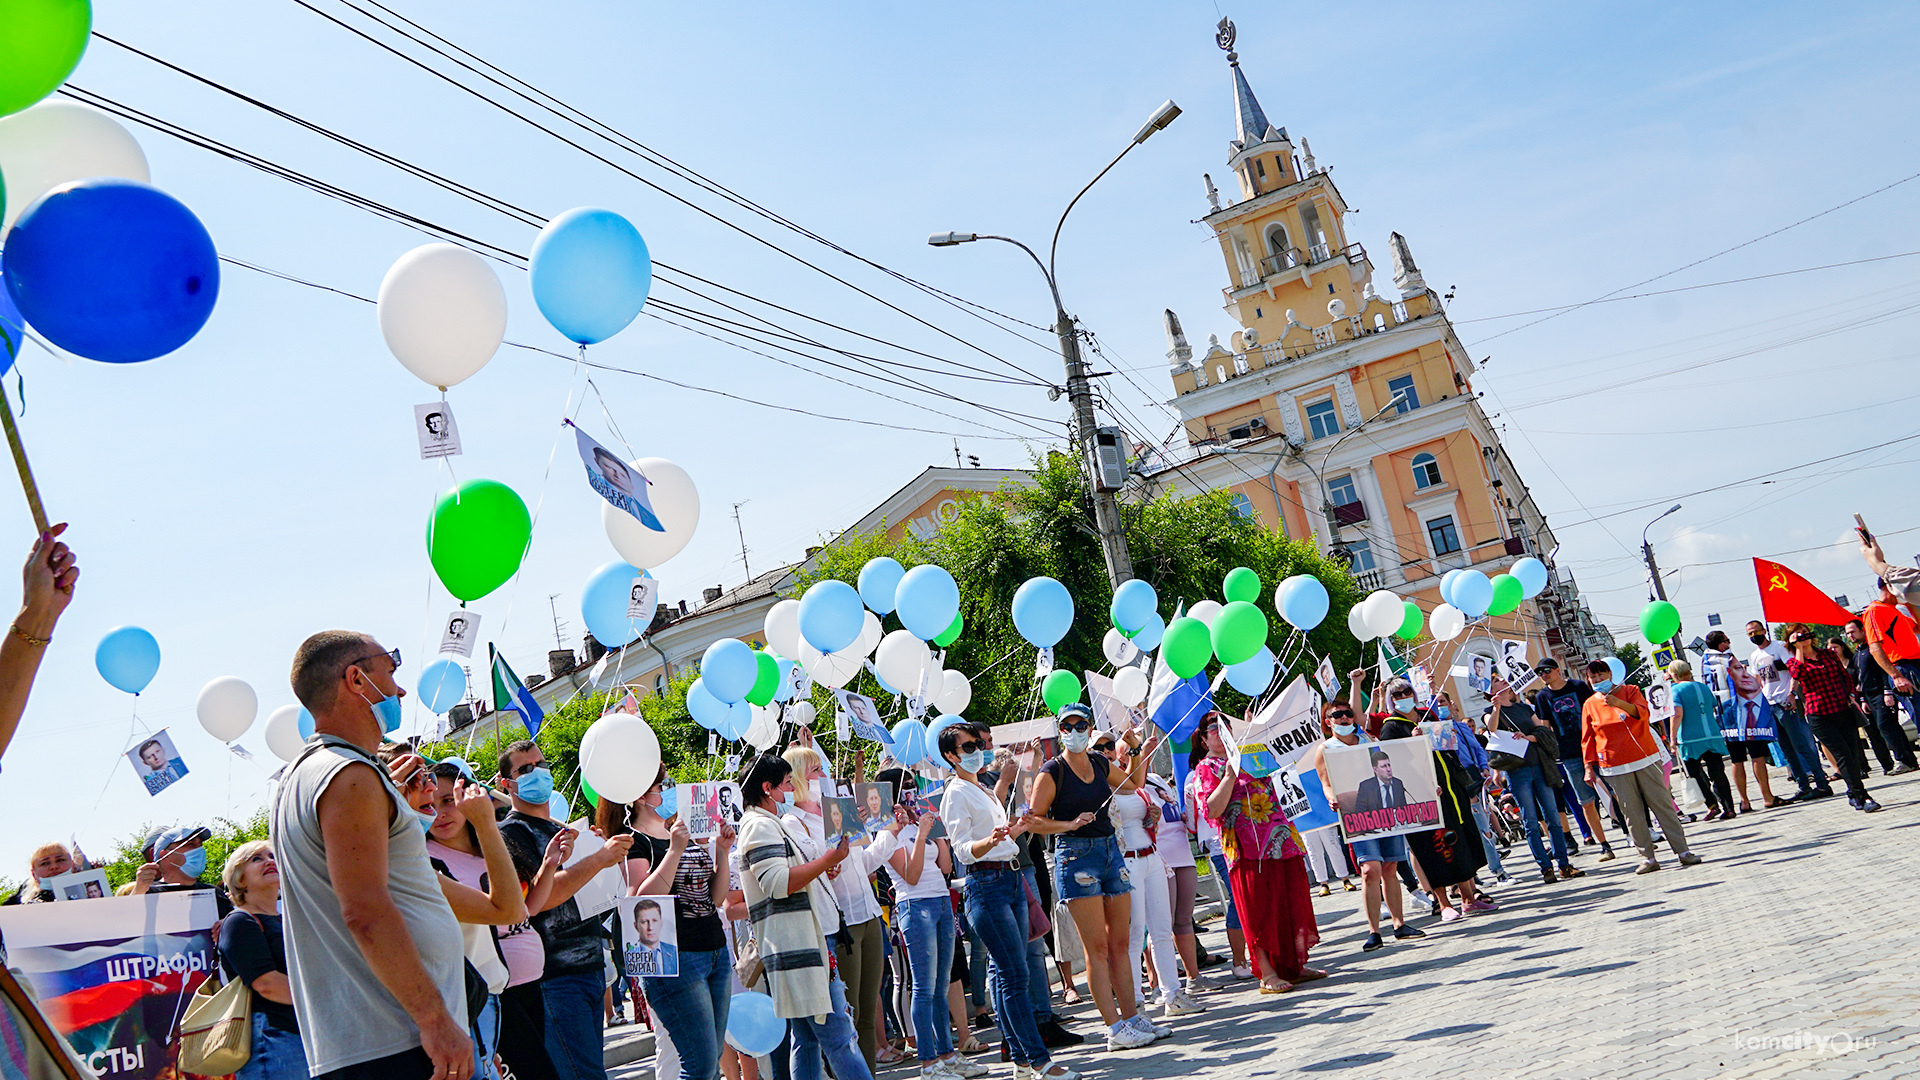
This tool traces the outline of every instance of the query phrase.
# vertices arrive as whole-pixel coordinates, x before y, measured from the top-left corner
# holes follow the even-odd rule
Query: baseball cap
[[[1560,666],[1557,661],[1549,657],[1550,658],[1544,658],[1534,665],[1533,670],[1535,674],[1542,675],[1553,670],[1558,670]]]
[[[1070,716],[1078,716],[1091,720],[1093,716],[1092,711],[1085,703],[1073,702],[1062,707],[1057,714],[1058,718],[1063,720]]]
[[[149,861],[153,861],[156,852],[163,852],[195,840],[203,842],[211,838],[210,829],[196,825],[167,827],[156,829],[149,833],[141,849],[143,856]]]

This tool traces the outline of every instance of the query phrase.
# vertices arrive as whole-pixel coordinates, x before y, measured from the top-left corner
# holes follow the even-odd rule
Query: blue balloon
[[[555,790],[550,797],[548,807],[551,819],[558,822],[565,823],[570,819],[571,813],[570,803],[562,791]]]
[[[303,706],[297,716],[297,728],[303,740],[311,738],[315,732],[315,721],[312,714]]]
[[[25,323],[2,280],[0,280],[0,336],[4,336],[4,341],[0,341],[0,375],[4,375],[13,365],[15,359],[25,346]]]
[[[722,738],[732,741],[738,741],[744,737],[752,722],[752,706],[742,699],[727,706],[727,713],[720,723],[717,729]]]
[[[923,564],[905,572],[896,590],[895,605],[896,613],[903,626],[920,639],[929,640],[937,637],[949,628],[959,611],[959,593],[957,585],[949,572],[937,565]]]
[[[1549,582],[1549,571],[1541,560],[1532,556],[1527,556],[1515,562],[1509,570],[1510,574],[1522,583],[1523,597],[1530,599],[1540,594]]]
[[[1455,582],[1464,571],[1456,568],[1448,570],[1443,576],[1438,589],[1443,601],[1449,604],[1454,604],[1451,591]]]
[[[125,692],[136,695],[146,688],[156,673],[160,662],[160,649],[154,636],[144,629],[134,626],[122,626],[110,630],[97,645],[95,659],[97,669],[109,684]]]
[[[1015,627],[1028,642],[1040,648],[1056,645],[1071,627],[1075,610],[1071,596],[1063,584],[1050,577],[1036,576],[1023,583],[1013,597],[1011,608]]]
[[[1610,670],[1614,682],[1618,683],[1625,682],[1627,675],[1627,670],[1623,661],[1613,656],[1603,658]]]
[[[1143,652],[1151,652],[1159,647],[1166,628],[1164,621],[1157,611],[1149,616],[1146,624],[1132,636],[1131,640],[1134,645]]]
[[[1262,693],[1271,685],[1277,660],[1269,649],[1263,646],[1255,656],[1241,663],[1226,668],[1227,682],[1236,690],[1249,696],[1254,696]]]
[[[607,648],[620,648],[637,639],[651,620],[651,613],[644,619],[629,619],[627,614],[635,581],[653,576],[646,570],[638,570],[621,560],[616,559],[602,566],[591,575],[583,588],[581,606],[583,620],[592,636]]]
[[[926,729],[920,720],[908,718],[898,722],[891,731],[894,743],[890,752],[894,759],[904,767],[910,768],[919,763],[925,755],[926,745],[925,741]]]
[[[440,760],[438,764],[449,764],[455,766],[460,772],[463,778],[470,782],[476,782],[477,780],[471,763],[461,758],[449,756]]]
[[[869,671],[869,673],[884,693],[888,695],[900,695],[901,691],[891,686],[884,678],[879,675],[876,667],[874,670]]]
[[[449,658],[441,657],[427,664],[423,670],[417,688],[422,704],[435,714],[445,714],[463,699],[467,685],[466,675],[460,664]]]
[[[877,615],[884,616],[894,611],[896,591],[905,571],[899,562],[889,557],[882,556],[869,560],[860,571],[857,581],[858,592],[865,605]]]
[[[652,284],[652,265],[648,249],[639,232],[625,218],[609,210],[585,207],[569,210],[548,222],[531,248],[530,283],[536,304],[546,320],[570,340],[584,345],[606,340],[629,325],[642,309]]]
[[[1149,583],[1137,578],[1123,583],[1115,592],[1110,607],[1110,616],[1113,623],[1125,635],[1130,637],[1137,633],[1157,611],[1157,593]]]
[[[1330,608],[1330,597],[1323,583],[1313,576],[1304,574],[1289,576],[1276,590],[1275,604],[1283,618],[1290,624],[1303,631],[1311,631],[1324,620]]]
[[[0,268],[17,309],[38,333],[65,350],[100,362],[127,363],[149,360],[173,352],[195,336],[213,312],[219,288],[218,252],[195,214],[171,196],[151,186],[125,179],[98,177],[63,185],[46,194],[17,219],[8,237]]]
[[[1485,574],[1476,570],[1464,570],[1454,582],[1452,604],[1470,619],[1486,615],[1493,597],[1493,586]]]
[[[945,766],[946,762],[939,749],[938,740],[941,732],[953,725],[967,722],[961,714],[946,714],[926,725],[923,739],[925,756]]]
[[[721,702],[708,691],[702,678],[698,678],[687,687],[686,706],[691,718],[702,727],[710,731],[717,730],[727,714],[728,706]]]
[[[864,605],[853,587],[840,580],[826,580],[815,583],[806,590],[800,601],[799,623],[802,637],[822,654],[836,652],[854,643],[864,627]]]
[[[752,648],[737,638],[722,638],[708,647],[701,662],[701,678],[708,692],[721,703],[730,705],[742,701],[752,689],[758,674],[757,659]]]
[[[672,816],[676,812],[677,806],[677,786],[664,788],[661,792],[661,801],[655,812],[663,818]]]
[[[783,703],[792,699],[794,691],[791,672],[797,665],[796,661],[778,657],[777,662],[779,670],[779,680],[776,684],[774,692],[774,701]]]
[[[756,1057],[768,1054],[777,1049],[787,1033],[787,1022],[776,1015],[772,998],[765,994],[752,992],[741,992],[732,994],[726,1028],[726,1039],[739,1051]]]

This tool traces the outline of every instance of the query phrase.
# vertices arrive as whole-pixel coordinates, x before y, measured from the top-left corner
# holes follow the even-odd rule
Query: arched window
[[[1416,488],[1421,489],[1440,485],[1443,480],[1435,455],[1422,453],[1415,456],[1412,461],[1412,470]]]
[[[1268,228],[1266,235],[1266,244],[1270,255],[1280,256],[1285,254],[1291,247],[1288,235],[1283,225],[1275,224]]]

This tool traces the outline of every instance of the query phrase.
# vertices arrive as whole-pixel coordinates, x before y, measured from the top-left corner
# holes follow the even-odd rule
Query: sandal
[[[1258,992],[1263,995],[1276,995],[1288,993],[1294,988],[1293,984],[1282,982],[1279,987],[1274,987],[1267,985],[1263,982]]]
[[[876,1054],[876,1062],[884,1064],[891,1064],[907,1060],[909,1056],[890,1044],[881,1047]]]
[[[1324,970],[1308,968],[1303,968],[1300,975],[1294,981],[1294,985],[1328,977],[1329,973]]]
[[[1358,886],[1350,879],[1345,879],[1343,882],[1346,891],[1351,892],[1358,891]]]
[[[965,1041],[957,1048],[959,1053],[966,1055],[975,1055],[986,1052],[989,1048],[981,1044],[976,1037],[969,1035]]]

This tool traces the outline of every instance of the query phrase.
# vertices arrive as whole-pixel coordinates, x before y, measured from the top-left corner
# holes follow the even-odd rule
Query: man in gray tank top
[[[309,638],[296,653],[291,675],[293,692],[314,718],[315,734],[282,780],[272,811],[272,839],[281,874],[288,973],[311,1076],[341,1080],[470,1080],[476,1060],[467,1032],[462,934],[426,856],[421,821],[371,755],[399,722],[398,651],[388,653],[367,634],[329,630]]]

